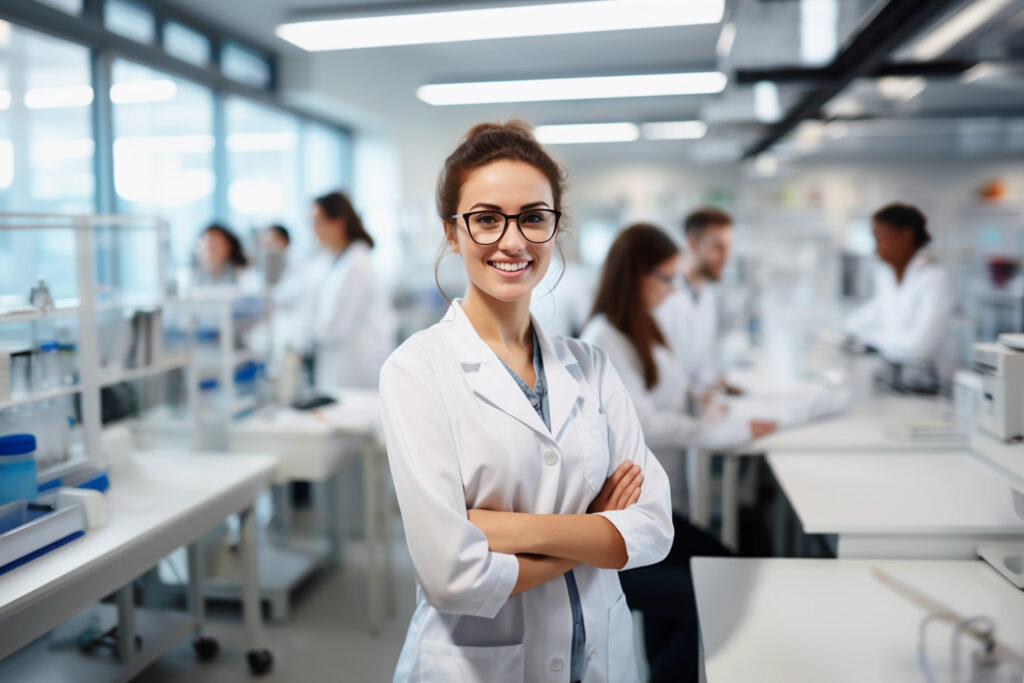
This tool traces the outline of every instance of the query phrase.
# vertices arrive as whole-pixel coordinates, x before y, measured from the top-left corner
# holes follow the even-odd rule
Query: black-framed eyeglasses
[[[481,245],[490,245],[499,242],[507,231],[509,223],[514,219],[520,232],[527,241],[538,244],[547,242],[552,238],[557,230],[561,212],[550,209],[532,209],[511,215],[495,211],[476,211],[453,215],[452,219],[462,218],[473,241]]]

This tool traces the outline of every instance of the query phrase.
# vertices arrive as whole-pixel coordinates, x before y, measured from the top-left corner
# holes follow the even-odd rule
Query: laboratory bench
[[[201,536],[231,515],[240,515],[239,565],[244,591],[243,610],[250,667],[255,674],[268,672],[273,660],[263,641],[258,586],[258,564],[253,505],[270,483],[276,462],[272,456],[172,451],[134,452],[126,464],[110,473],[111,486],[106,495],[110,514],[105,525],[0,577],[0,680],[127,681],[180,641],[193,635],[198,657],[216,654],[216,642],[203,636],[202,574],[197,543]],[[189,547],[189,613],[135,608],[133,581],[181,546]],[[117,605],[96,605],[104,629],[117,625],[112,653],[100,651],[86,656],[76,647],[51,651],[46,633],[113,593]]]

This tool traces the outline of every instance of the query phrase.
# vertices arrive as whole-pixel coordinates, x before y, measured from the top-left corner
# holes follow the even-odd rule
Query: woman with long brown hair
[[[676,533],[669,556],[659,564],[620,573],[620,578],[630,607],[644,613],[647,657],[651,668],[651,683],[697,680],[699,642],[695,600],[689,570],[690,557],[729,554],[719,542],[686,521],[685,502],[684,451],[688,446],[719,447],[737,445],[774,428],[772,423],[747,422],[727,415],[712,421],[689,415],[687,411],[687,382],[684,368],[670,348],[652,313],[675,288],[681,265],[680,250],[673,240],[657,226],[640,222],[620,232],[607,254],[590,320],[581,338],[605,350],[623,381],[637,409],[647,443],[669,474],[674,504],[673,525]]]

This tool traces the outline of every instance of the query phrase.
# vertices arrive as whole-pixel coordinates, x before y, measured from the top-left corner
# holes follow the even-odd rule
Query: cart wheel
[[[270,671],[273,665],[273,655],[269,650],[265,649],[255,650],[247,652],[247,658],[251,672],[255,675],[260,676],[265,674]]]
[[[207,636],[203,636],[194,640],[192,644],[198,658],[202,662],[206,662],[211,661],[216,658],[219,653],[219,642],[215,639]]]

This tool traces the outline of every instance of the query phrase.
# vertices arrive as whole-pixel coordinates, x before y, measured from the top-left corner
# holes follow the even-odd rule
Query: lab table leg
[[[201,550],[198,543],[187,545],[188,585],[187,595],[189,610],[196,622],[194,633],[193,647],[200,661],[209,661],[216,657],[219,652],[219,644],[217,640],[203,634],[205,619],[205,601],[203,595],[203,570],[201,560]]]
[[[382,611],[380,589],[380,579],[377,563],[377,544],[379,540],[377,498],[377,479],[375,473],[377,458],[372,444],[364,444],[362,450],[363,467],[364,533],[367,556],[368,600],[370,630],[375,636],[381,632],[382,620]]]
[[[711,453],[702,449],[690,447],[687,452],[687,466],[689,470],[688,479],[694,489],[690,492],[691,510],[690,517],[694,524],[705,529],[709,529],[710,523],[711,471]]]
[[[136,635],[134,605],[134,584],[130,582],[118,590],[116,599],[118,615],[117,642],[116,651],[117,657],[121,665],[128,669],[132,667],[136,649]]]
[[[733,454],[725,454],[723,465],[722,504],[722,528],[721,539],[724,545],[734,551],[738,551],[739,537],[739,476],[740,456]]]
[[[250,506],[240,513],[240,545],[239,550],[242,580],[242,605],[247,645],[249,649],[247,657],[251,671],[258,676],[267,673],[273,666],[273,656],[265,647],[262,630],[261,599],[261,591],[259,575],[256,524],[254,509]]]

